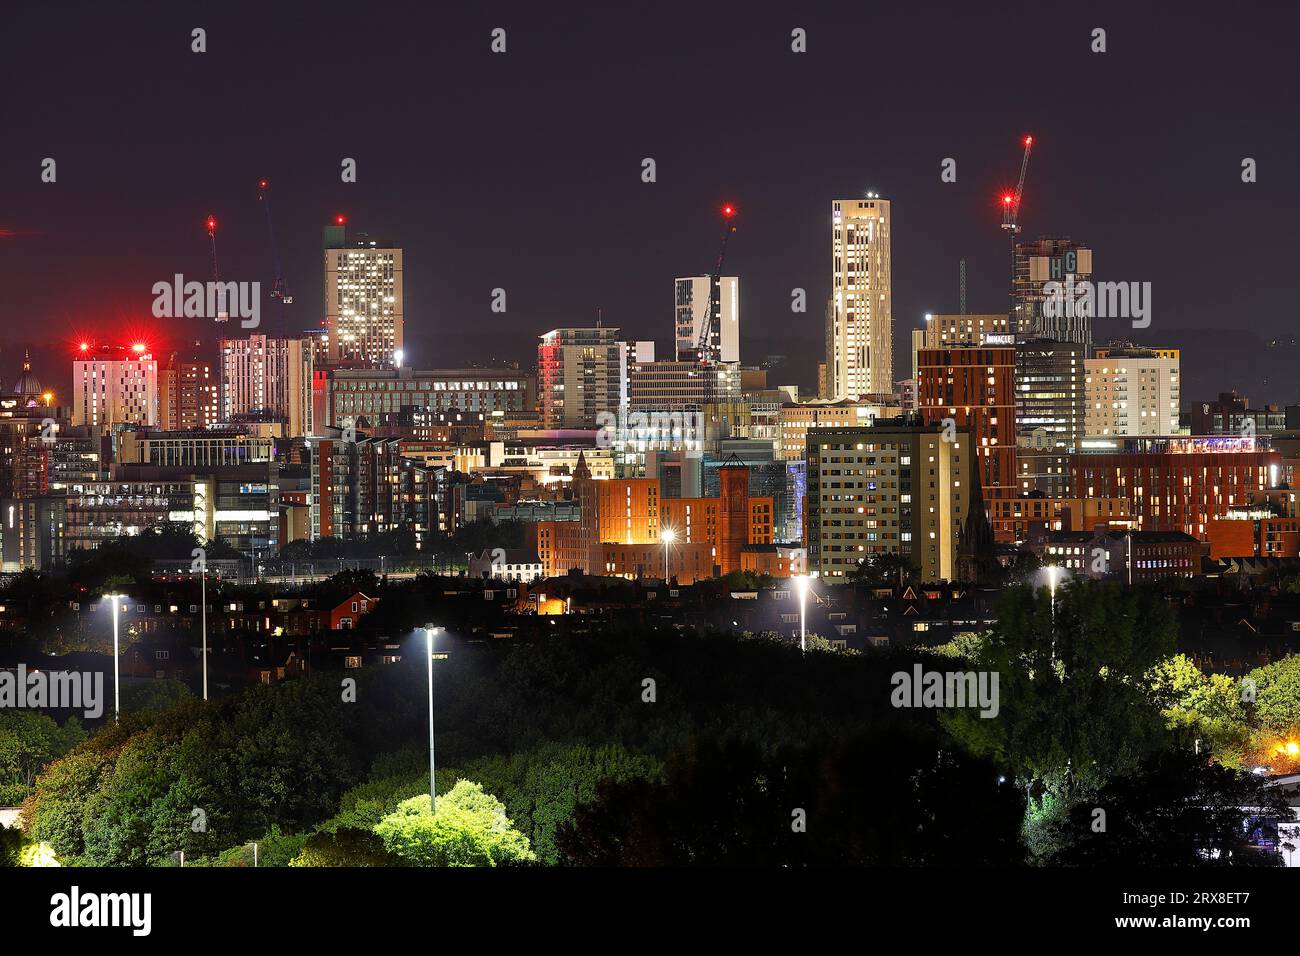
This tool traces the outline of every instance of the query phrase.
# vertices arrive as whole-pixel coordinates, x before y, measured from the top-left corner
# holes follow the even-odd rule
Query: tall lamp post
[[[1049,565],[1047,569],[1051,602],[1051,618],[1054,626],[1055,602],[1055,595],[1059,570],[1058,566],[1054,565]]]
[[[674,529],[665,527],[661,533],[661,539],[664,545],[664,578],[666,586],[669,580],[669,553],[671,544],[676,540],[676,533]]]
[[[808,575],[794,575],[799,600],[800,612],[800,641],[801,653],[806,653],[806,602],[809,584]]]
[[[114,687],[114,712],[115,722],[119,720],[120,708],[119,679],[119,612],[118,601],[123,596],[115,593],[105,595],[112,603],[113,639],[113,665]]]
[[[431,814],[436,812],[435,775],[434,703],[433,688],[433,669],[434,635],[442,629],[431,624],[426,624],[424,628],[426,639],[428,687],[429,723],[430,792],[431,802]]]
[[[208,701],[208,654],[206,616],[206,560],[204,560],[201,567],[201,615],[202,651],[202,680],[203,700]]]

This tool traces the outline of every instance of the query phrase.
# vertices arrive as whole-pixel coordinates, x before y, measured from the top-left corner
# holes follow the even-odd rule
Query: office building
[[[160,424],[160,399],[158,363],[143,344],[136,344],[130,348],[110,347],[95,350],[83,345],[80,357],[73,362],[72,425],[92,425],[104,429],[121,424],[156,426]]]
[[[324,229],[325,302],[329,365],[398,366],[404,340],[403,250],[386,241],[375,240],[363,233],[348,237],[345,225],[340,223]]]
[[[314,364],[312,341],[306,338],[277,338],[258,334],[243,338],[227,338],[220,341],[221,382],[219,407],[221,422],[262,421],[283,421],[287,435],[310,436],[314,428],[312,391]]]
[[[865,200],[835,200],[832,206],[832,299],[827,318],[827,362],[832,395],[835,400],[860,398],[877,401],[890,401],[893,385],[892,339],[893,335],[891,265],[890,202],[869,194]]]
[[[1015,395],[1018,481],[1022,495],[1037,491],[1051,497],[1066,497],[1069,480],[1066,467],[1068,454],[1078,447],[1084,436],[1086,398],[1085,385],[1085,363],[1087,347],[1081,343],[1029,338],[1016,344]]]
[[[1063,288],[1093,280],[1093,259],[1092,250],[1066,237],[1044,237],[1036,240],[1019,242],[1015,244],[1011,324],[1017,339],[1039,338],[1075,343],[1087,348],[1092,342],[1092,317],[1086,303],[1074,302],[1060,299],[1059,308],[1044,310],[1045,286],[1049,281],[1059,283]]]
[[[1121,344],[1097,349],[1093,358],[1084,360],[1086,402],[1084,431],[1086,437],[1168,436],[1178,434],[1180,394],[1179,353],[1178,349],[1153,349]]]
[[[1020,494],[1016,463],[1015,394],[1016,348],[958,344],[957,346],[923,349],[919,354],[918,410],[924,422],[932,425],[950,422],[953,429],[971,435],[984,502],[1016,497]],[[1013,541],[1011,528],[993,525],[998,540]]]
[[[971,500],[974,459],[969,434],[960,431],[946,440],[942,426],[915,426],[895,422],[864,428],[809,430],[807,437],[807,487],[806,516],[809,571],[826,578],[841,579],[853,574],[860,562],[885,554],[901,554],[910,560],[925,581],[953,580],[957,577],[960,536]]]
[[[1145,531],[1181,531],[1205,542],[1211,521],[1250,504],[1254,496],[1278,486],[1281,473],[1281,455],[1251,438],[1131,438],[1118,440],[1112,449],[1069,455],[1071,498],[1126,498],[1134,528]]]
[[[547,429],[597,429],[606,416],[621,414],[627,404],[628,384],[627,348],[618,339],[618,329],[599,327],[556,329],[541,335],[538,350],[538,395],[543,427]]]
[[[674,286],[675,323],[674,331],[677,362],[700,361],[738,363],[740,359],[738,277],[722,276],[715,284],[708,275],[675,279]],[[703,328],[709,309],[711,284],[715,290],[713,300],[713,318],[707,339],[702,343]]]

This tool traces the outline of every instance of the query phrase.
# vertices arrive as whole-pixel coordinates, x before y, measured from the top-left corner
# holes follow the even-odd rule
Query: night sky
[[[1300,23],[1296,5],[1078,4],[756,4],[356,3],[22,5],[6,10],[0,42],[0,383],[8,390],[28,344],[45,379],[65,388],[71,372],[67,345],[83,334],[106,343],[145,333],[158,353],[214,331],[208,322],[150,318],[151,285],[178,272],[203,281],[209,273],[205,215],[217,215],[223,279],[272,281],[271,253],[255,182],[268,177],[292,304],[283,326],[266,305],[263,328],[274,333],[317,327],[322,316],[321,227],[333,216],[404,247],[407,356],[420,368],[504,359],[533,364],[537,334],[557,326],[594,324],[597,308],[629,338],[671,343],[671,279],[711,271],[720,232],[717,209],[726,200],[741,210],[725,272],[741,276],[742,359],[789,355],[776,380],[814,386],[830,277],[830,201],[876,191],[892,201],[896,379],[911,372],[906,339],[926,311],[957,311],[959,258],[968,259],[970,312],[1006,311],[1009,255],[996,198],[1018,175],[1023,134],[1035,135],[1022,218],[1027,236],[1065,233],[1093,245],[1098,278],[1153,283],[1153,323],[1143,334],[1098,322],[1098,342],[1116,334],[1184,349],[1184,403],[1237,387],[1255,401],[1300,402],[1295,373],[1300,347],[1263,350],[1271,337],[1297,335],[1300,133],[1295,45]],[[791,288],[808,289],[809,312],[791,315]],[[208,53],[190,53],[190,29],[207,29]],[[958,183],[939,181],[943,157],[958,159]],[[509,52],[492,55],[489,32],[505,27]],[[358,183],[340,183],[342,158],[358,160]],[[1108,53],[1090,53],[1090,31],[1106,28]],[[792,28],[808,30],[808,53],[790,52]],[[657,160],[658,183],[640,182],[641,158]],[[492,288],[507,289],[507,314],[489,311]],[[1257,159],[1259,182],[1242,184],[1241,159]],[[57,159],[58,183],[40,182],[40,161]]]

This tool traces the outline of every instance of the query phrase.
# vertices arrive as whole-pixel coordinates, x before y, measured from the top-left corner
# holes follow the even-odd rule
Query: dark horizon
[[[423,368],[507,360],[532,365],[537,334],[558,326],[604,323],[669,348],[671,279],[712,268],[722,201],[740,208],[725,272],[741,276],[742,361],[789,355],[776,380],[814,386],[830,277],[829,203],[875,190],[893,202],[894,378],[910,375],[907,337],[925,313],[958,311],[958,260],[967,259],[969,312],[1006,312],[1009,256],[996,198],[1018,175],[1022,135],[1035,135],[1022,216],[1025,236],[1069,235],[1094,247],[1098,279],[1153,283],[1153,325],[1140,332],[1099,322],[1093,335],[1183,348],[1184,405],[1236,387],[1256,404],[1300,401],[1287,376],[1297,352],[1249,347],[1292,332],[1294,210],[1300,189],[1283,171],[1300,146],[1287,45],[1300,13],[1276,13],[1274,24],[1197,19],[1114,5],[1040,21],[1026,4],[1010,12],[757,9],[747,5],[625,11],[603,7],[568,15],[504,4],[482,12],[465,3],[423,7],[314,6],[210,10],[174,5],[135,19],[88,6],[73,33],[43,5],[14,12],[0,64],[9,93],[0,109],[10,148],[0,155],[0,386],[9,389],[29,345],[38,375],[66,389],[74,339],[83,334],[106,341],[147,330],[160,355],[215,331],[204,321],[151,319],[153,282],[210,276],[204,218],[216,214],[222,278],[272,283],[271,251],[255,184],[271,180],[277,236],[293,303],[283,324],[265,299],[262,332],[299,332],[322,318],[321,227],[342,212],[355,230],[390,237],[405,250],[407,361]],[[1108,53],[1088,51],[1093,26],[1107,28]],[[339,182],[341,158],[357,158],[358,183]],[[807,289],[808,312],[791,316],[790,289]],[[207,29],[208,53],[190,53],[191,27]],[[1258,160],[1259,182],[1241,183],[1241,158]],[[489,32],[507,29],[508,53],[492,55]],[[790,52],[792,28],[808,30],[808,53]],[[958,183],[939,181],[944,157],[958,159]],[[58,161],[58,183],[39,181],[44,156]],[[658,182],[640,182],[640,160],[656,158]],[[495,287],[509,294],[504,316],[488,308]]]

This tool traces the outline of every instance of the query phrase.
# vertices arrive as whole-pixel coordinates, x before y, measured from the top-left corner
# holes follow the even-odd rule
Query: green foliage
[[[1251,671],[1247,676],[1256,683],[1256,699],[1253,710],[1253,716],[1262,730],[1273,735],[1288,736],[1300,728],[1300,655],[1293,655]]]
[[[10,828],[0,825],[0,867],[15,867],[20,865],[21,853],[24,846],[24,841],[22,831],[16,828]]]
[[[383,841],[373,830],[348,827],[343,827],[327,832],[319,832],[308,838],[301,851],[288,865],[295,867],[375,867],[399,865],[400,861],[385,850]]]
[[[997,623],[976,649],[975,667],[999,674],[1000,713],[990,720],[967,708],[942,712],[941,722],[976,755],[987,756],[1010,768],[1011,775],[1035,781],[1040,791],[1051,774],[1065,772],[1067,787],[1099,785],[1115,773],[1133,768],[1139,760],[1169,743],[1164,719],[1149,693],[1146,674],[1174,651],[1175,625],[1169,606],[1156,595],[1097,582],[1076,582],[1057,590],[1054,615],[1047,589],[1014,588],[1005,592],[996,609]]]
[[[1250,747],[1251,729],[1247,722],[1247,715],[1242,705],[1240,685],[1226,675],[1204,675],[1189,658],[1180,654],[1159,663],[1149,674],[1152,695],[1182,746],[1194,749],[1196,740],[1200,740],[1202,752],[1212,753],[1218,761],[1232,767],[1242,767]]]
[[[552,865],[561,861],[554,834],[560,825],[570,820],[578,805],[593,800],[601,784],[657,779],[661,768],[660,762],[652,756],[633,753],[618,745],[595,747],[580,743],[568,744],[553,743],[507,756],[482,759],[468,764],[461,774],[481,782],[486,789],[499,796],[517,827],[527,836],[541,862]]]
[[[365,691],[374,675],[362,675],[361,700],[375,700],[375,706],[341,703],[337,679],[324,675],[276,686],[258,686],[236,696],[209,703],[194,701],[166,712],[132,713],[49,767],[25,807],[35,839],[48,841],[66,861],[99,865],[145,865],[166,859],[178,849],[195,858],[261,837],[277,824],[289,833],[303,833],[333,810],[341,793],[360,779],[366,754],[391,736],[393,723],[411,726],[410,712],[402,707],[378,707],[379,700]],[[196,808],[206,816],[206,830],[191,826]]]
[[[1267,789],[1265,780],[1177,750],[1151,756],[1133,773],[1117,777],[1086,798],[1075,798],[1058,816],[1055,852],[1048,854],[1043,862],[1055,865],[1110,866],[1277,866],[1282,864],[1279,854],[1249,846],[1249,837],[1257,815],[1291,820],[1292,810],[1277,790]]]
[[[38,774],[47,764],[66,753],[86,736],[76,717],[70,717],[62,727],[48,715],[33,710],[21,709],[0,709],[0,806],[17,805],[27,798],[34,788]]]
[[[432,812],[429,795],[423,795],[403,801],[395,812],[385,817],[375,828],[387,852],[400,859],[405,865],[426,866],[499,866],[531,862],[536,859],[525,836],[513,827],[502,803],[475,783],[463,779],[437,801],[436,812]]]

